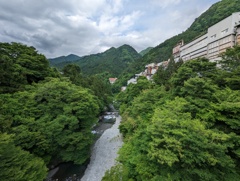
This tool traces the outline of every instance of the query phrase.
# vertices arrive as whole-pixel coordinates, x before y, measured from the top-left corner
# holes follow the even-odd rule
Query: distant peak
[[[112,52],[110,51],[115,51],[117,49],[114,47],[112,47],[108,49],[104,52],[102,53]]]
[[[76,57],[81,58],[77,55],[73,54],[70,54],[65,57]]]
[[[133,48],[133,47],[127,44],[125,44],[119,47],[120,48],[130,47]]]
[[[115,49],[113,50],[117,49],[114,47],[112,47],[107,50],[112,50]]]

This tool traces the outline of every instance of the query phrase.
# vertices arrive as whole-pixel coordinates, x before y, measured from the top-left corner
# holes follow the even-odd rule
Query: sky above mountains
[[[150,46],[156,46],[165,40],[186,30],[200,14],[207,10],[210,6],[220,0],[40,0],[0,0],[0,42],[20,42],[36,48],[48,58],[71,54],[72,53],[80,56],[102,52],[112,47],[118,47],[124,44],[128,44],[140,51]]]

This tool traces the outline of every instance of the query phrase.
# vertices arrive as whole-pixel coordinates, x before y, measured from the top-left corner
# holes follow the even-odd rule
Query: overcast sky
[[[36,48],[41,53],[50,58],[73,53],[80,56],[102,52],[111,47],[118,47],[124,44],[128,44],[140,51],[150,46],[154,47],[169,38],[186,30],[198,16],[209,8],[213,4],[220,0],[0,0],[0,42],[20,42]]]

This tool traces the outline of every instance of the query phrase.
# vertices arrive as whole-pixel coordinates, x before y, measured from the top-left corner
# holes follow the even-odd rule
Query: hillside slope
[[[152,48],[153,50],[153,47],[149,47],[139,52],[140,55],[143,56],[148,53]]]
[[[73,54],[71,54],[67,56],[62,56],[54,58],[50,58],[48,59],[51,66],[53,66],[63,62],[70,62],[75,61],[80,59],[81,57],[78,56]]]
[[[115,49],[114,47],[113,47],[102,53],[94,54],[82,57],[80,58],[82,59],[72,62],[66,62],[66,61],[55,65],[56,67],[60,69],[64,67],[66,65],[70,63],[73,63],[80,66],[82,73],[86,75],[103,74],[103,73],[108,74],[108,76],[118,77],[126,68],[142,56],[132,47],[128,45],[123,45]]]

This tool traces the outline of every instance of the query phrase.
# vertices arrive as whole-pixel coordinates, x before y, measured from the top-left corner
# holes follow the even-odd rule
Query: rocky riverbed
[[[117,153],[119,149],[122,145],[123,143],[121,135],[118,128],[121,120],[120,116],[116,117],[116,121],[112,127],[106,130],[96,142],[93,148],[90,160],[90,162],[81,180],[82,181],[101,181],[102,177],[104,176],[105,172],[115,165],[118,154]]]

